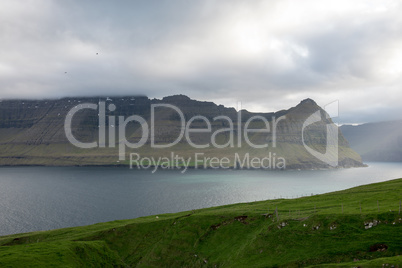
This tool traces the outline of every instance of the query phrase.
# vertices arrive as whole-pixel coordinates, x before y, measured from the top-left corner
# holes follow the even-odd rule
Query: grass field
[[[399,211],[402,194],[402,179],[361,186],[342,191],[294,199],[280,199],[223,206],[178,213],[158,215],[128,220],[103,223],[87,226],[12,235],[0,237],[0,267],[169,267],[330,267],[334,266],[347,267],[402,267],[402,216]]]

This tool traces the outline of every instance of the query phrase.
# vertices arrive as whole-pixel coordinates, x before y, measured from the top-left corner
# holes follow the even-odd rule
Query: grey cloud
[[[385,113],[401,111],[395,100],[402,97],[402,93],[396,90],[401,83],[398,74],[402,74],[402,63],[392,62],[393,57],[398,57],[398,45],[402,44],[402,22],[399,16],[401,9],[399,5],[383,10],[383,1],[373,2],[374,6],[360,7],[346,1],[326,1],[341,8],[327,8],[323,14],[315,9],[322,1],[292,2],[302,11],[293,15],[284,1],[200,1],[196,2],[180,0],[172,1],[53,1],[41,0],[27,6],[20,5],[14,1],[3,1],[0,5],[0,59],[0,98],[17,97],[57,97],[79,95],[108,95],[145,94],[151,97],[161,97],[172,94],[182,93],[194,98],[219,102],[233,107],[237,101],[243,101],[247,109],[269,111],[285,108],[296,104],[303,98],[311,97],[321,105],[338,98],[348,115],[344,117],[344,121],[367,121],[377,118],[385,117]],[[370,111],[370,107],[378,107],[379,111]],[[386,92],[393,92],[392,96],[387,96]],[[402,52],[399,56],[402,62]]]

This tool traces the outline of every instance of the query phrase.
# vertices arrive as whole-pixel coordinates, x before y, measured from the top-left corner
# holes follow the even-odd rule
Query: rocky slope
[[[308,147],[322,155],[326,154],[327,144],[327,136],[337,136],[339,141],[338,158],[340,167],[362,166],[361,157],[350,148],[347,141],[321,108],[312,100],[308,99],[289,109],[273,113],[252,113],[245,110],[239,111],[209,102],[195,101],[181,94],[160,99],[150,99],[143,96],[109,97],[66,98],[54,100],[4,100],[0,102],[0,165],[107,165],[128,164],[129,154],[136,153],[142,157],[169,157],[173,153],[188,160],[192,167],[196,165],[194,154],[199,153],[203,158],[199,162],[210,167],[211,157],[230,159],[225,166],[241,166],[247,156],[261,159],[265,158],[265,167],[269,163],[272,168],[326,168],[331,166],[328,162],[320,160],[305,148]],[[104,148],[81,149],[71,144],[67,139],[64,127],[66,118],[72,116],[72,136],[82,143],[96,142],[100,145],[105,142]],[[191,129],[206,129],[206,121],[211,122],[211,130],[206,132],[190,133],[187,138],[185,134],[179,139],[183,129],[182,123],[188,123],[192,118]],[[124,120],[134,115],[140,116],[149,126],[147,134],[138,122],[130,122],[123,128]],[[178,112],[168,107],[156,107],[154,115],[154,133],[151,132],[152,124],[151,105],[171,104],[178,108],[183,114],[183,121]],[[100,117],[102,102],[105,106],[105,137],[98,133],[102,129]],[[318,121],[307,126],[302,134],[303,125],[309,117],[318,111]],[[143,137],[146,141],[144,145],[134,149],[124,146],[123,138],[127,139],[126,143],[138,143]],[[151,137],[158,146],[169,144],[178,139],[178,143],[171,147],[163,149],[151,147]],[[267,127],[263,120],[267,121],[269,131],[243,133],[246,126],[250,129],[262,129]],[[119,159],[119,151],[123,146],[125,150],[125,160]],[[81,108],[73,115],[72,107]],[[262,164],[257,162],[252,167],[259,168]],[[262,149],[254,145],[268,145]],[[281,159],[285,160],[283,165],[278,165]],[[259,116],[253,120],[249,121],[252,116]],[[96,109],[92,109],[89,105],[96,105]],[[204,148],[194,148],[197,144]],[[213,140],[218,146],[213,146]]]

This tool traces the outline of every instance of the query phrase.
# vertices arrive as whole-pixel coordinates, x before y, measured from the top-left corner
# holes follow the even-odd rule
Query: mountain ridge
[[[73,136],[81,142],[99,141],[99,132],[100,120],[98,111],[89,108],[89,104],[105,103],[106,111],[106,128],[115,127],[114,132],[116,136],[120,125],[119,118],[138,115],[151,125],[151,105],[166,104],[174,105],[182,112],[186,123],[195,116],[202,116],[211,122],[211,134],[193,133],[189,135],[194,144],[210,144],[213,137],[219,145],[229,144],[231,138],[241,143],[244,147],[228,146],[220,150],[204,149],[198,151],[219,157],[232,156],[236,153],[244,155],[248,153],[257,157],[266,157],[269,151],[288,160],[287,168],[328,168],[328,165],[316,159],[305,150],[303,142],[321,153],[325,153],[326,126],[334,123],[325,116],[325,112],[312,99],[305,99],[297,105],[286,110],[268,113],[256,113],[245,110],[238,111],[234,108],[216,104],[212,102],[194,100],[184,95],[173,95],[158,99],[150,99],[144,96],[108,97],[83,97],[40,100],[3,100],[0,104],[0,165],[104,165],[129,164],[117,160],[117,149],[122,140],[116,140],[102,148],[84,150],[71,145],[67,139],[64,129],[65,118],[70,114],[73,107],[83,108],[73,116],[71,128]],[[181,133],[182,125],[178,113],[171,109],[163,107],[155,112],[154,141],[160,145],[170,143]],[[362,166],[360,156],[349,148],[348,142],[339,130],[339,161],[341,167]],[[272,129],[270,134],[249,133],[251,143],[260,145],[268,144],[268,148],[256,149],[248,146],[243,136],[244,127],[252,117],[260,117],[261,121],[255,120],[249,121],[249,128],[264,128],[263,117]],[[136,143],[141,139],[143,131],[139,124],[129,122],[126,127],[127,142]],[[157,150],[150,147],[149,136],[145,145],[132,151],[149,156],[164,156],[170,152],[166,150]],[[182,138],[179,143],[170,149],[181,154],[185,157],[190,157],[196,151]],[[307,127],[307,134],[302,141],[302,130],[304,121],[316,111],[320,111],[322,120]],[[201,129],[207,127],[201,119],[192,121],[191,128]],[[234,129],[230,132],[222,132],[214,137],[213,133],[230,126]],[[111,103],[115,106],[114,112],[107,109]],[[274,122],[277,136],[273,134]],[[223,116],[227,119],[213,120]],[[109,131],[104,138],[109,139]]]

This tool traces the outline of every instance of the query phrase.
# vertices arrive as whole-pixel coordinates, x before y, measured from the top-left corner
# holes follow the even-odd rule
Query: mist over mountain
[[[144,96],[67,98],[47,100],[3,100],[0,104],[0,165],[117,165],[128,164],[129,154],[133,153],[148,157],[170,157],[172,153],[194,160],[195,152],[205,156],[204,161],[208,162],[207,157],[228,158],[230,167],[236,166],[236,155],[262,158],[270,157],[270,163],[282,158],[286,160],[286,168],[329,168],[329,164],[318,159],[306,150],[306,146],[321,154],[326,154],[327,137],[337,135],[339,143],[338,158],[340,167],[362,166],[361,157],[350,148],[348,143],[338,128],[327,128],[334,125],[323,110],[311,99],[304,100],[294,107],[273,113],[252,113],[245,110],[240,111],[210,102],[193,100],[183,95],[175,95],[157,99],[150,99]],[[67,116],[72,116],[71,127],[71,135],[81,143],[96,143],[95,148],[85,149],[72,145],[66,136],[65,125]],[[318,111],[321,116],[317,122],[308,125],[302,134],[303,126],[309,117]],[[100,110],[103,102],[105,112],[105,136],[100,135],[101,123]],[[151,130],[146,132],[139,122],[127,120],[134,115],[141,117]],[[192,132],[179,138],[185,124],[190,123]],[[268,124],[268,131],[262,132],[250,131],[245,138],[244,129],[266,129],[265,119]],[[177,140],[177,144],[168,148],[153,148],[151,141],[156,145],[161,147]],[[123,144],[138,144],[143,138],[147,141],[137,149]],[[120,148],[124,148],[124,160],[118,157]],[[162,105],[173,105],[181,111],[181,116],[176,110]],[[208,127],[206,121],[211,122],[211,129],[203,132]],[[156,108],[152,111],[152,105],[161,105]],[[249,120],[254,116],[258,117],[254,120]],[[213,146],[212,141],[216,142],[217,146]],[[96,109],[90,107],[95,104]],[[78,110],[74,112],[73,107]]]
[[[364,161],[375,161],[398,162],[402,161],[402,120],[394,121],[371,123],[364,124],[356,126],[346,125],[341,126],[341,131],[347,139],[352,149],[359,153]]]

